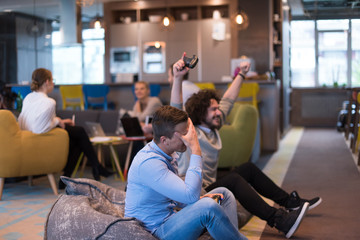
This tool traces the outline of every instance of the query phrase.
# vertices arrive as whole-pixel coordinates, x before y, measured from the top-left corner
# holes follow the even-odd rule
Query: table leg
[[[121,168],[119,162],[118,155],[116,153],[114,148],[112,144],[110,144],[109,147],[111,151],[111,153],[115,162],[116,167],[119,173],[120,177],[122,181],[125,181],[124,176],[123,176]]]
[[[131,154],[133,147],[133,141],[130,141],[129,144],[128,150],[127,154],[126,159],[124,170],[124,174],[126,180],[127,177],[127,174],[129,166]]]

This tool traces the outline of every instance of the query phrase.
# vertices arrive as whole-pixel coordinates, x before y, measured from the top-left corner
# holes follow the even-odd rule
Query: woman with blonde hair
[[[151,97],[150,94],[150,88],[148,83],[144,81],[140,81],[135,83],[134,88],[134,92],[137,99],[134,105],[133,109],[129,114],[134,117],[137,117],[139,120],[145,133],[151,133],[152,129],[151,124],[149,125],[145,124],[147,116],[148,117],[152,117],[156,110],[162,106],[162,104],[161,100],[157,97]]]

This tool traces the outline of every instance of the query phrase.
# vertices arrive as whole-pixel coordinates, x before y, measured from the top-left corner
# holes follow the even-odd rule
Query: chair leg
[[[4,186],[5,178],[0,178],[0,201],[2,198],[3,188]]]
[[[75,177],[78,170],[80,164],[83,158],[84,154],[82,151],[79,157],[75,167],[71,176],[73,178]]]
[[[52,189],[55,195],[58,195],[58,190],[56,185],[55,178],[53,174],[48,174],[48,178]]]

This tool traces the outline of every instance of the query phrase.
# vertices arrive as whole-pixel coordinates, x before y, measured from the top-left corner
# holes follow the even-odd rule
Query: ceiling
[[[360,18],[360,0],[287,0],[290,7],[293,19],[306,18],[316,19],[319,18],[333,18],[356,17]],[[0,12],[9,11],[9,10],[38,16],[43,18],[60,20],[60,5],[62,0],[0,0]],[[98,13],[102,15],[103,9],[102,7],[103,3],[117,1],[132,1],[130,0],[93,0],[94,4],[91,6],[83,7],[82,9],[83,21],[93,18]]]
[[[300,18],[322,19],[341,18],[355,17],[360,18],[360,0],[287,0],[291,10],[293,19]]]
[[[8,11],[17,12],[33,15],[44,18],[49,19],[60,20],[60,10],[61,0],[0,0],[0,12]],[[125,0],[92,0],[93,4],[90,6],[82,7],[81,11],[82,11],[83,20],[89,19],[95,17],[98,13],[101,17],[103,14],[103,3],[113,1],[127,1]]]

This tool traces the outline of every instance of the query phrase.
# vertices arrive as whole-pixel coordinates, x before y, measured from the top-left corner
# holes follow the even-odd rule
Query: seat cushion
[[[142,227],[140,222],[132,218],[128,218],[124,217],[124,210],[125,192],[111,187],[91,179],[73,179],[61,177],[63,182],[67,185],[66,190],[66,195],[61,195],[54,204],[48,215],[47,221],[45,227],[45,239],[114,239],[118,238],[125,239],[151,240],[156,238]]]

